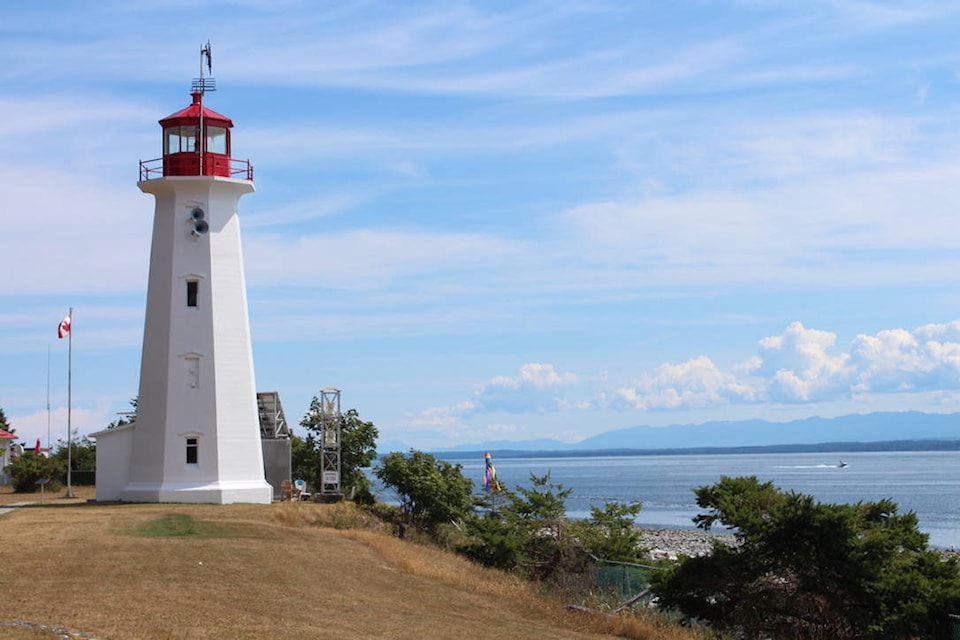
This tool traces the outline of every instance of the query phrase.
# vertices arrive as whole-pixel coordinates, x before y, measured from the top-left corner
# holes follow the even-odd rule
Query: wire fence
[[[646,565],[598,560],[595,568],[597,590],[617,595],[622,598],[631,596],[640,593],[649,587],[651,575],[657,569]]]

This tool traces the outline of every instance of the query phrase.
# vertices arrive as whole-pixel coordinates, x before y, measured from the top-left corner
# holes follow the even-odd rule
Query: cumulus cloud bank
[[[781,335],[761,338],[756,354],[730,371],[720,371],[708,357],[702,356],[684,363],[662,365],[652,374],[642,376],[638,382],[617,390],[615,407],[647,410],[704,408],[734,403],[764,403],[797,404],[837,400],[865,394],[960,390],[960,320],[945,324],[926,325],[911,331],[903,329],[883,330],[873,336],[857,335],[845,351],[836,349],[837,334],[807,327],[798,321],[790,324]]]
[[[515,376],[495,376],[466,401],[455,406],[431,408],[413,420],[417,424],[438,429],[451,429],[467,418],[496,413],[541,413],[600,408],[621,411],[673,411],[710,408],[739,404],[768,404],[791,405],[832,401],[867,395],[960,390],[960,320],[944,324],[929,324],[912,330],[900,329],[883,330],[874,335],[857,335],[845,350],[837,348],[837,334],[804,326],[801,322],[793,322],[779,335],[759,339],[756,353],[724,371],[705,354],[681,363],[665,363],[627,383],[596,390],[596,380],[571,372],[562,372],[549,363],[525,363]]]

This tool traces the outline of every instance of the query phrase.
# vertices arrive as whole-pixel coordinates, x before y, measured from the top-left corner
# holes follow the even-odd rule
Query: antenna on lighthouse
[[[210,41],[200,47],[200,77],[192,79],[191,91],[197,93],[203,93],[216,90],[215,80],[212,76],[212,51]],[[209,75],[204,77],[204,62],[206,63],[207,71]]]

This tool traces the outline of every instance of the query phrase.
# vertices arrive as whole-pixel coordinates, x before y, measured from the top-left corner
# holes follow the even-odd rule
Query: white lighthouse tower
[[[118,447],[130,450],[125,469],[108,470],[104,480],[114,483],[120,500],[146,502],[233,503],[270,503],[274,490],[265,480],[237,206],[240,197],[255,190],[250,162],[231,158],[231,119],[203,106],[204,94],[214,88],[213,78],[204,77],[201,57],[201,75],[192,85],[192,105],[159,121],[163,132],[163,158],[141,163],[139,189],[156,197],[136,421]],[[209,67],[209,45],[203,49]]]

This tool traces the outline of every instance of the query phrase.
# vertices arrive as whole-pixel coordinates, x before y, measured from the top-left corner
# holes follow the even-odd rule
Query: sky
[[[793,0],[410,2],[81,0],[74,2],[0,3],[0,406],[23,443],[66,437],[67,419],[81,436],[104,428],[137,394],[154,199],[137,188],[139,162],[161,156],[160,119],[185,107],[208,40],[216,86],[204,104],[234,120],[233,155],[254,165],[256,190],[239,204],[257,389],[279,392],[289,424],[298,425],[312,398],[329,385],[341,389],[341,403],[379,427],[381,450],[549,438],[571,443],[611,429],[755,418],[777,421],[878,411],[960,412],[960,54],[960,5],[939,1]],[[72,349],[56,335],[57,324],[73,308]]]

